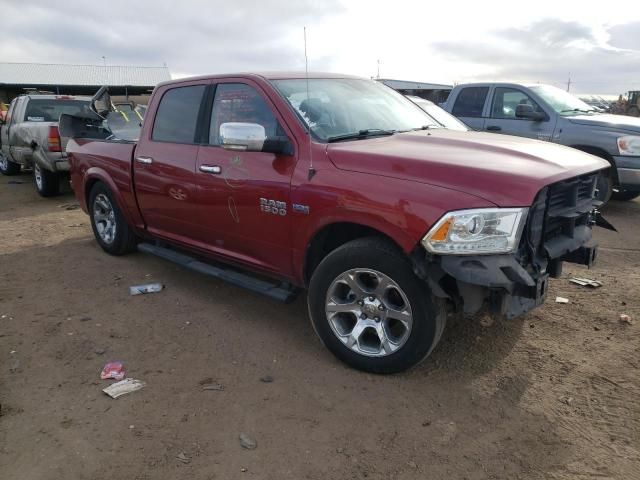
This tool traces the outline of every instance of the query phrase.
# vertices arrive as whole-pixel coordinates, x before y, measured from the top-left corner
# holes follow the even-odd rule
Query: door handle
[[[487,126],[486,129],[488,131],[501,131],[501,127],[500,126],[492,125],[491,126]]]
[[[221,172],[221,167],[219,166],[205,165],[200,165],[199,170],[206,173],[216,174],[220,174]]]
[[[140,156],[136,157],[136,159],[139,163],[146,164],[151,164],[153,163],[153,159],[150,157],[143,156]]]

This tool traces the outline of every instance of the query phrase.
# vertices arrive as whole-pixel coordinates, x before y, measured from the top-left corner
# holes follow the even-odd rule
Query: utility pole
[[[565,91],[569,92],[570,90],[571,81],[570,72],[569,74],[567,84],[567,90]]]
[[[380,61],[378,58],[377,63],[377,74],[376,78],[379,79],[380,77]]]

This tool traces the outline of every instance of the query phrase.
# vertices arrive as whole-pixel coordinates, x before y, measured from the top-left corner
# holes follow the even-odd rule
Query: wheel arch
[[[83,196],[88,213],[90,211],[91,207],[89,200],[91,191],[98,182],[103,183],[108,188],[116,202],[118,207],[129,225],[135,225],[134,219],[132,218],[120,191],[111,177],[104,170],[94,167],[86,171],[84,179]]]
[[[618,177],[615,162],[612,155],[602,148],[589,145],[576,144],[569,147],[597,156],[606,160],[610,163],[611,167],[611,177],[615,185],[618,183]]]
[[[402,246],[396,242],[391,235],[377,228],[364,224],[351,221],[336,221],[324,225],[314,232],[307,243],[304,259],[303,270],[303,278],[305,286],[308,286],[313,273],[321,261],[330,253],[342,245],[358,238],[373,237],[377,237],[382,238],[388,241],[400,251],[404,253]]]

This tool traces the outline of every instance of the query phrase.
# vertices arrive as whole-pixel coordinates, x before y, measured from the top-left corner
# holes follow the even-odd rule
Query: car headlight
[[[432,227],[422,240],[422,245],[430,252],[436,254],[451,254],[460,255],[483,254],[501,254],[513,252],[517,247],[529,208],[483,208],[448,212]]]
[[[617,138],[617,142],[618,148],[620,155],[635,156],[640,156],[640,136],[635,136],[631,135]]]

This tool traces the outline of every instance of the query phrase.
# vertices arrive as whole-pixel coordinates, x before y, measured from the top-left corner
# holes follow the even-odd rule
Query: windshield
[[[391,89],[375,81],[362,79],[308,79],[308,97],[307,95],[307,79],[288,79],[271,81],[319,140],[326,141],[361,132],[363,138],[369,133],[387,133],[439,126],[437,122],[405,97]]]
[[[595,109],[576,97],[565,91],[553,86],[545,85],[538,85],[529,88],[545,100],[547,104],[557,112],[564,114],[576,114],[595,111]]]
[[[412,100],[439,123],[445,128],[453,130],[463,131],[467,131],[470,129],[464,123],[438,106],[431,102],[418,98]]]

